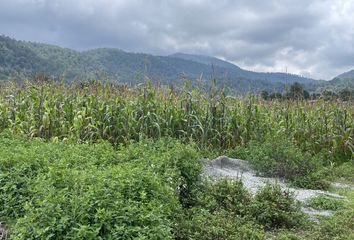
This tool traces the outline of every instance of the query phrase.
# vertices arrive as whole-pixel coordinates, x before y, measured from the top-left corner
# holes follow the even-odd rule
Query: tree
[[[347,89],[341,89],[343,90],[339,91],[339,97],[342,101],[346,101],[350,100],[351,96],[351,92],[350,90],[346,88]]]
[[[308,99],[310,99],[310,94],[307,90],[303,90],[303,98],[307,100]]]
[[[270,94],[269,97],[271,99],[282,99],[282,97],[283,97],[281,93],[277,92],[274,93],[274,92]]]
[[[261,98],[264,100],[268,100],[269,99],[269,95],[268,91],[262,91],[261,94]]]
[[[334,99],[337,95],[332,91],[330,90],[324,90],[321,94],[322,98],[326,101]]]
[[[294,83],[290,86],[290,97],[293,99],[299,99],[304,97],[304,89],[302,85],[300,83],[296,82]]]

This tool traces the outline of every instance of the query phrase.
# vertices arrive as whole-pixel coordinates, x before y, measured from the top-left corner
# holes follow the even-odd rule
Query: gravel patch
[[[331,186],[335,188],[342,189],[347,189],[354,190],[354,186],[349,184],[341,183],[337,182],[333,182],[332,184],[331,182]]]
[[[0,223],[0,240],[5,240],[6,238],[6,232],[4,224],[1,222]]]
[[[203,171],[203,176],[213,179],[218,179],[227,177],[233,179],[237,180],[241,180],[246,188],[254,195],[258,189],[262,187],[268,183],[274,184],[275,183],[280,185],[282,189],[289,190],[294,193],[296,199],[304,204],[310,199],[317,196],[322,195],[335,198],[344,198],[337,194],[331,193],[326,191],[294,188],[288,186],[284,179],[276,178],[269,178],[257,176],[255,172],[251,168],[248,162],[243,160],[229,158],[225,156],[221,156],[213,160],[209,161],[205,163]],[[302,208],[303,212],[313,216],[329,216],[334,213],[331,211],[321,210],[317,210],[304,206]]]

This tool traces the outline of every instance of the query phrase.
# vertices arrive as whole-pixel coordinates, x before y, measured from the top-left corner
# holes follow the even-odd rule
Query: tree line
[[[295,82],[288,88],[283,93],[279,92],[269,92],[265,90],[260,93],[260,95],[263,100],[288,99],[297,100],[295,99],[301,100],[299,99],[312,100],[320,99],[329,100],[335,100],[339,99],[343,101],[349,101],[354,100],[354,89],[345,88],[338,91],[325,90],[320,93],[315,92],[311,93],[305,89],[303,85],[297,82]]]

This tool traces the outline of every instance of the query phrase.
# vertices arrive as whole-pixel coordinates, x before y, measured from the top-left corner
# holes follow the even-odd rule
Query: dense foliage
[[[264,176],[269,177],[275,176],[280,178],[289,180],[294,185],[301,188],[320,189],[325,189],[329,187],[328,177],[325,172],[336,160],[328,153],[322,152],[312,155],[308,152],[304,152],[284,135],[268,136],[264,142],[252,141],[247,148],[242,147],[238,147],[229,151],[229,155],[233,156],[237,158],[247,159],[258,173]]]
[[[280,92],[273,92],[263,91],[259,94],[263,100],[290,100],[288,99],[297,100],[303,99],[308,100],[316,100],[321,99],[327,101],[335,101],[339,100],[344,101],[354,101],[354,80],[349,80],[353,83],[351,87],[349,84],[343,86],[337,84],[338,82],[336,78],[335,80],[328,82],[325,87],[319,88],[317,92],[313,92],[310,94],[306,89],[305,91],[304,86],[297,82],[290,85],[289,89],[282,93]],[[335,87],[333,87],[332,83],[335,83]]]
[[[301,150],[312,154],[322,152],[330,153],[338,161],[344,161],[352,158],[354,147],[354,110],[350,102],[336,102],[319,100],[315,102],[310,102],[302,100],[295,100],[264,102],[258,100],[254,97],[242,98],[227,96],[223,90],[214,89],[204,94],[202,90],[186,87],[182,90],[168,89],[162,89],[149,83],[133,88],[122,86],[95,82],[69,85],[47,82],[47,78],[41,78],[35,82],[25,82],[21,84],[8,83],[1,86],[0,95],[0,130],[11,129],[14,133],[51,140],[61,140],[73,142],[95,142],[102,139],[110,141],[114,145],[125,144],[147,138],[158,139],[162,137],[170,137],[180,139],[184,141],[195,141],[200,147],[213,147],[225,149],[247,144],[253,140],[262,142],[269,136],[284,135]]]
[[[264,228],[289,228],[298,227],[300,220],[304,218],[292,196],[275,187],[267,186],[253,197],[247,191],[240,182],[234,182],[226,179],[218,182],[205,182],[200,179],[201,164],[199,155],[193,145],[184,145],[177,141],[166,139],[158,141],[144,141],[114,150],[108,143],[86,144],[45,143],[39,140],[27,140],[15,136],[6,131],[0,134],[0,218],[8,223],[9,238],[14,239],[188,239],[262,239],[264,235]],[[258,211],[267,207],[266,215],[262,216]]]
[[[47,144],[37,140],[29,141],[13,137],[6,132],[0,135],[0,215],[2,219],[14,224],[10,231],[11,237],[15,239],[55,239],[60,238],[83,239],[99,239],[103,238],[128,239],[136,238],[141,239],[172,239],[172,232],[179,209],[185,203],[179,198],[192,199],[188,193],[195,189],[193,184],[197,183],[201,169],[197,159],[198,155],[193,147],[184,146],[175,141],[144,142],[116,151],[108,144],[103,143],[94,145],[67,145],[63,143]]]

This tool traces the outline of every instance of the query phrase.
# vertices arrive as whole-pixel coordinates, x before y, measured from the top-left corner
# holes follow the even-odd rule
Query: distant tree
[[[345,88],[347,89],[343,89],[338,93],[339,97],[342,101],[346,101],[350,100],[352,93],[349,89]]]
[[[321,94],[321,96],[325,101],[332,100],[337,97],[336,93],[330,90],[324,90]]]
[[[289,97],[293,99],[299,99],[304,97],[304,89],[302,85],[300,83],[297,82],[293,83],[290,87],[290,92]]]
[[[310,97],[313,101],[314,100],[318,99],[321,95],[322,94],[316,93],[312,93]]]
[[[261,98],[264,100],[268,100],[269,99],[269,95],[268,91],[262,91],[261,94]]]
[[[310,94],[307,90],[303,90],[303,98],[307,100],[310,99]]]
[[[283,97],[281,93],[277,92],[274,92],[270,94],[269,97],[271,99],[282,99],[282,97]]]

